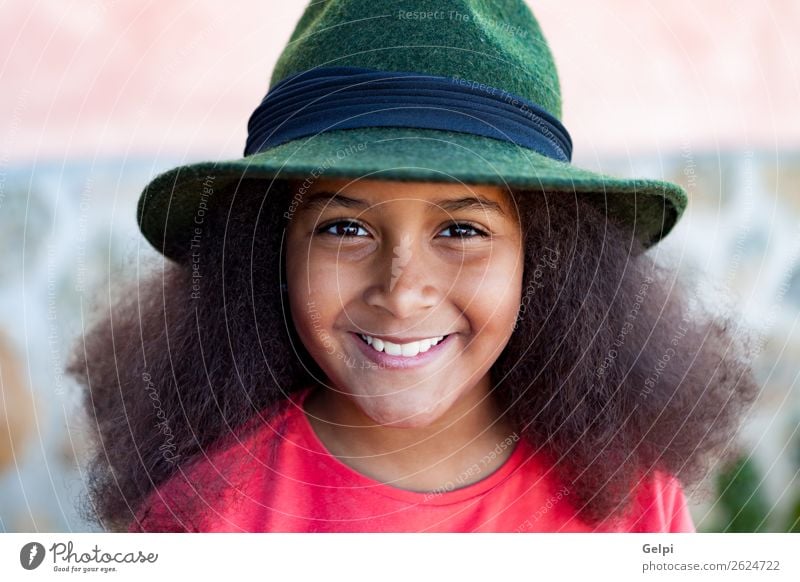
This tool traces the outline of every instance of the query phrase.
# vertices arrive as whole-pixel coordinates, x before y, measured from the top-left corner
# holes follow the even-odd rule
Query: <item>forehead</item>
[[[370,206],[394,200],[416,200],[428,202],[449,211],[470,208],[493,210],[510,217],[515,215],[513,196],[505,187],[494,185],[433,182],[380,180],[355,180],[336,178],[320,178],[312,182],[290,181],[290,189],[303,208],[323,208],[327,205],[343,205],[359,210],[365,210]]]

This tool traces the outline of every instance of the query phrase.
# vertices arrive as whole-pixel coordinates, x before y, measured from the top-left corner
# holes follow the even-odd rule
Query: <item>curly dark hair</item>
[[[739,419],[758,394],[744,343],[733,319],[703,309],[674,270],[657,263],[630,227],[606,213],[603,196],[513,192],[526,241],[523,298],[513,336],[492,368],[493,392],[523,438],[550,456],[580,518],[589,525],[624,514],[631,506],[633,486],[658,469],[676,476],[687,486],[705,478],[710,462],[733,459]],[[281,210],[290,207],[291,182],[246,179],[222,192],[205,222],[201,242],[179,262],[167,261],[141,279],[116,284],[117,297],[95,312],[93,324],[72,349],[66,371],[82,385],[94,449],[88,468],[88,492],[81,501],[82,514],[108,531],[126,530],[150,492],[190,462],[204,457],[212,447],[237,437],[260,416],[266,420],[287,395],[324,375],[296,336],[280,286],[284,272],[282,241],[288,221]]]

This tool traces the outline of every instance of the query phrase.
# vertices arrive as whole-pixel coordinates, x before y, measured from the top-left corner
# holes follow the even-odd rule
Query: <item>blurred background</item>
[[[130,276],[159,258],[136,229],[135,205],[143,186],[157,173],[188,162],[241,157],[248,116],[265,94],[272,68],[307,2],[303,1],[56,1],[10,0],[0,8],[0,308],[0,532],[97,531],[78,517],[74,506],[84,490],[79,460],[86,451],[85,430],[79,421],[77,388],[62,374],[67,351],[80,335],[91,306],[108,293],[108,281]],[[529,0],[555,55],[562,83],[565,123],[575,143],[574,164],[613,174],[664,179],[681,183],[690,195],[689,209],[676,229],[652,251],[675,263],[705,297],[734,302],[745,328],[756,335],[756,372],[763,391],[743,426],[744,450],[735,466],[713,466],[705,485],[712,495],[686,490],[699,531],[800,531],[800,402],[798,384],[800,365],[800,46],[800,3],[795,0],[703,1],[603,0]]]

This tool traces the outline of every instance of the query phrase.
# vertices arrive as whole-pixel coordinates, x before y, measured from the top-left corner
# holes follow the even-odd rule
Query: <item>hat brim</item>
[[[137,206],[138,224],[145,238],[161,253],[174,260],[181,261],[190,245],[198,209],[207,207],[210,198],[227,186],[246,178],[279,179],[304,179],[308,177],[355,177],[390,180],[456,182],[470,184],[494,184],[510,188],[587,195],[610,216],[632,226],[634,233],[647,249],[664,238],[678,221],[688,203],[686,193],[680,186],[666,181],[618,178],[590,171],[540,155],[534,151],[503,141],[475,135],[438,130],[372,127],[325,132],[292,141],[241,159],[196,163],[175,168],[155,177],[142,193]]]

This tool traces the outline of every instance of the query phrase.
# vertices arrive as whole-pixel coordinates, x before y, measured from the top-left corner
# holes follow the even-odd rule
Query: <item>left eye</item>
[[[461,233],[447,238],[458,238],[462,239],[467,238],[475,238],[475,236],[465,235],[465,231],[472,231],[479,237],[484,237],[488,236],[485,232],[467,223],[452,223],[441,232],[450,231],[458,232]]]

